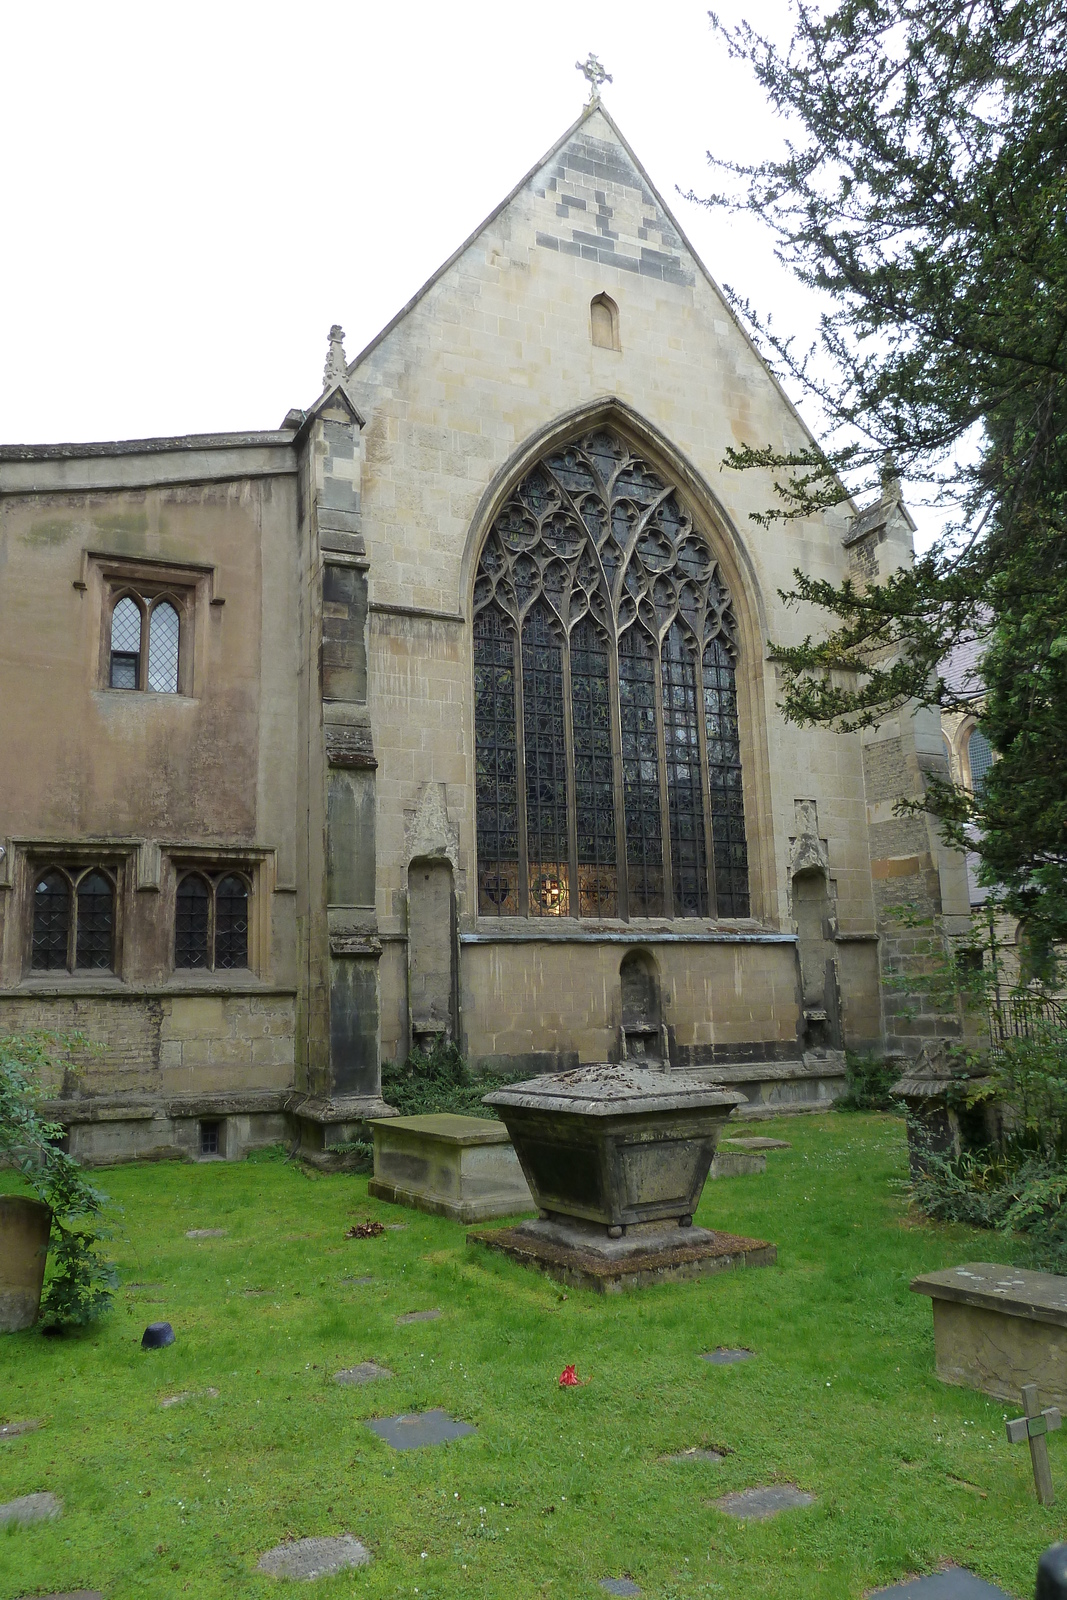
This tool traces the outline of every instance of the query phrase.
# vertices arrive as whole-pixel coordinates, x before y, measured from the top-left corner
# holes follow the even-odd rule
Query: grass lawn
[[[935,1380],[930,1301],[907,1291],[914,1274],[972,1259],[1009,1259],[1002,1238],[916,1222],[893,1183],[905,1173],[903,1123],[883,1115],[784,1118],[765,1129],[794,1143],[769,1158],[767,1175],[708,1183],[697,1221],[778,1242],[779,1266],[604,1298],[557,1285],[466,1244],[461,1226],[367,1199],[365,1178],[309,1175],[274,1156],[238,1164],[124,1166],[102,1174],[102,1185],[122,1208],[112,1248],[123,1278],[114,1314],[86,1334],[50,1340],[34,1332],[0,1337],[0,1422],[39,1417],[42,1429],[0,1444],[0,1501],[49,1488],[64,1499],[62,1519],[0,1534],[0,1600],[85,1587],[107,1596],[267,1596],[289,1586],[253,1571],[258,1555],[288,1537],[352,1532],[374,1551],[370,1567],[317,1581],[315,1595],[594,1599],[599,1578],[631,1576],[651,1600],[708,1595],[743,1600],[842,1600],[955,1560],[1020,1598],[1032,1595],[1038,1552],[1066,1532],[1063,1514],[1036,1505],[1026,1447],[1006,1444],[1003,1403]],[[396,1453],[363,1426],[363,1418],[442,1406],[478,1433],[443,1446]],[[816,1495],[814,1507],[745,1526],[709,1505],[722,1492],[779,1480]],[[369,1358],[393,1369],[393,1381],[342,1388],[330,1374]],[[757,1358],[732,1368],[709,1365],[699,1355],[721,1345],[751,1346]],[[144,1354],[138,1344],[146,1322],[172,1321],[176,1345]],[[664,1463],[662,1455],[703,1444],[729,1447],[723,1462]],[[407,1225],[372,1239],[345,1241],[344,1229],[364,1216]],[[1061,1432],[1049,1440],[1054,1479],[1067,1505],[1067,1456]],[[434,1306],[440,1320],[397,1326],[398,1316]],[[561,1390],[557,1375],[573,1361],[586,1386]],[[193,1228],[227,1228],[225,1238],[187,1240]],[[166,1409],[159,1401],[184,1390],[194,1397]]]

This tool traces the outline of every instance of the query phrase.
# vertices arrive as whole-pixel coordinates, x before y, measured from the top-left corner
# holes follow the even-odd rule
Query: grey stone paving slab
[[[414,1323],[438,1320],[442,1315],[441,1309],[431,1309],[403,1314],[396,1319],[398,1325],[406,1325]]]
[[[641,1596],[642,1590],[633,1580],[626,1578],[613,1579],[607,1578],[600,1580],[599,1587],[614,1596],[627,1597],[634,1597]]]
[[[764,1520],[784,1510],[808,1507],[814,1503],[814,1496],[792,1485],[785,1484],[750,1489],[725,1495],[711,1503],[718,1509],[729,1515],[742,1520]]]
[[[336,1537],[306,1538],[281,1545],[264,1554],[257,1564],[257,1571],[274,1576],[294,1579],[311,1580],[348,1569],[368,1565],[372,1558],[370,1552],[358,1539],[346,1534]]]
[[[693,1461],[720,1462],[726,1458],[726,1452],[713,1449],[697,1447],[691,1447],[683,1451],[664,1455],[659,1458],[661,1462],[680,1463]]]
[[[394,1223],[385,1225],[387,1231],[403,1231],[407,1229],[408,1224],[404,1223]]]
[[[225,1229],[193,1229],[187,1231],[185,1236],[189,1239],[197,1239],[218,1238],[227,1236],[229,1230]]]
[[[729,1365],[738,1363],[754,1358],[755,1352],[746,1348],[730,1348],[720,1347],[713,1351],[702,1354],[701,1359],[716,1365]]]
[[[68,1591],[61,1593],[53,1593],[45,1596],[25,1597],[25,1600],[105,1600],[100,1591],[78,1590],[80,1591]]]
[[[183,1404],[191,1399],[203,1397],[214,1398],[219,1397],[219,1389],[212,1387],[208,1387],[199,1391],[184,1391],[161,1399],[159,1403],[161,1408],[167,1408],[179,1404]]]
[[[719,1145],[728,1147],[754,1151],[761,1151],[792,1148],[791,1144],[787,1141],[764,1136],[747,1136],[745,1137],[733,1137],[721,1140]]]
[[[894,1597],[898,1600],[1011,1600],[1004,1591],[985,1582],[965,1569],[952,1568],[944,1572],[919,1578],[890,1588],[873,1591],[877,1596]]]
[[[0,1440],[11,1438],[38,1430],[42,1425],[40,1421],[35,1419],[22,1420],[0,1425]]]
[[[56,1518],[62,1513],[62,1501],[51,1492],[41,1492],[20,1497],[0,1506],[0,1527],[13,1523],[23,1525]]]
[[[366,1425],[388,1444],[398,1449],[408,1449],[447,1442],[477,1432],[472,1425],[452,1419],[443,1409],[433,1409],[427,1412],[367,1420]]]
[[[333,1375],[333,1381],[339,1384],[362,1384],[380,1379],[392,1378],[394,1374],[390,1369],[380,1366],[372,1361],[366,1361],[352,1368],[340,1370]]]

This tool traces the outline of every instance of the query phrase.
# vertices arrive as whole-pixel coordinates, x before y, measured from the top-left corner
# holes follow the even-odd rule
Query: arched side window
[[[111,617],[109,687],[126,690],[147,690],[158,693],[179,693],[179,657],[181,629],[179,612],[170,599],[125,593],[115,603]]]
[[[712,553],[674,490],[614,432],[601,429],[547,454],[516,487],[492,525],[479,561],[474,588],[474,661],[479,911],[489,915],[611,917],[749,915],[748,870],[735,676],[736,626],[730,598]]]
[[[188,872],[179,881],[176,896],[174,962],[176,970],[226,970],[248,968],[248,914],[249,886],[243,876],[231,873],[215,879],[196,872]]]
[[[988,739],[979,727],[975,727],[968,738],[968,763],[970,771],[971,785],[973,792],[980,795],[984,789],[985,779],[994,762],[994,754]]]
[[[592,299],[590,309],[592,342],[594,346],[616,350],[621,350],[618,306],[608,295],[601,293]]]
[[[113,880],[99,868],[86,868],[69,871],[53,867],[39,875],[34,888],[31,948],[31,969],[35,971],[114,971],[115,893]]]

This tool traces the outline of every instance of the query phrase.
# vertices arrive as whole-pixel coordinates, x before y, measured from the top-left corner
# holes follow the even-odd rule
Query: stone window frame
[[[197,688],[195,636],[200,615],[207,606],[224,603],[213,592],[214,568],[85,552],[86,573],[76,586],[84,590],[91,583],[98,596],[99,628],[95,667],[96,687],[109,693],[127,695],[140,692],[160,700],[194,697]],[[176,690],[152,690],[148,683],[150,624],[154,609],[166,602],[177,612],[179,628],[177,680]],[[117,687],[112,684],[112,620],[116,606],[128,596],[141,613],[141,632],[137,686]]]
[[[204,847],[177,845],[163,847],[160,887],[164,897],[164,915],[167,938],[166,968],[170,981],[216,982],[223,986],[229,980],[240,983],[250,978],[264,978],[270,947],[270,905],[275,866],[273,850],[233,847]],[[179,967],[176,963],[177,892],[182,879],[195,874],[207,880],[212,888],[212,904],[217,885],[228,876],[237,876],[245,882],[248,892],[247,935],[247,964],[243,967]]]
[[[479,672],[493,679],[493,725],[510,728],[512,719],[495,701],[502,697],[515,707],[515,734],[502,754],[516,766],[514,803],[507,800],[505,828],[518,834],[517,859],[499,854],[500,796],[476,822],[476,838],[493,837],[487,856],[478,848],[478,916],[488,918],[644,921],[750,920],[758,870],[746,844],[748,822],[743,794],[754,774],[728,785],[739,792],[724,810],[726,893],[716,883],[716,859],[724,853],[713,829],[719,784],[730,780],[710,770],[709,747],[730,737],[737,750],[725,761],[740,774],[745,738],[739,679],[740,632],[713,536],[688,504],[675,475],[653,464],[644,445],[632,443],[610,418],[590,423],[545,449],[513,480],[477,548],[472,600],[475,705],[475,778],[478,787],[478,732]],[[589,623],[608,647],[616,824],[616,910],[582,910],[582,861],[573,833],[575,771],[570,656],[577,628]],[[524,683],[527,627],[540,607],[547,607],[560,638],[559,661],[547,661],[548,677],[561,679],[548,736],[548,767],[560,766],[558,743],[566,746],[567,808],[572,838],[559,844],[559,862],[567,856],[568,885],[559,866],[560,894],[535,908],[530,862]],[[659,802],[654,854],[662,864],[659,909],[632,904],[629,812],[625,801],[622,642],[640,631],[649,646],[650,674]],[[698,747],[703,819],[694,819],[704,902],[697,907],[680,905],[670,782],[664,652],[675,630],[692,659],[690,765]],[[605,538],[595,533],[584,508],[589,488],[569,489],[552,462],[569,454],[591,458],[590,443],[603,433],[617,446],[617,460],[634,479],[636,499],[623,489],[630,530],[612,556],[577,557],[578,540],[607,549],[615,536],[609,511]],[[722,716],[733,723],[732,736],[704,724],[721,700],[706,675],[711,661],[729,669]],[[574,527],[569,551],[545,541],[545,523],[569,518]],[[622,472],[618,466],[597,481],[606,508],[614,503]],[[551,494],[538,505],[523,500],[524,490],[541,474]],[[660,566],[646,562],[642,544],[647,534],[664,545]],[[499,792],[499,763],[495,741],[486,768]],[[556,583],[563,600],[552,594],[552,568],[569,567]],[[739,827],[741,879],[731,845]],[[673,600],[658,593],[669,578],[675,587]],[[661,507],[667,514],[667,532],[657,530]],[[482,879],[487,873],[490,902],[483,904]],[[689,547],[700,547],[699,574]],[[561,721],[565,731],[557,737],[553,721]],[[641,568],[631,586],[629,567]],[[537,748],[538,780],[544,752]]]
[[[251,971],[251,933],[253,917],[253,886],[251,876],[227,863],[220,869],[211,872],[200,866],[185,866],[178,871],[175,889],[175,915],[171,945],[172,965],[175,972],[198,972],[207,973]],[[205,886],[207,893],[207,914],[205,930],[205,949],[206,959],[203,965],[178,963],[178,902],[183,884],[191,880],[197,880]],[[245,959],[243,963],[226,964],[219,961],[218,897],[221,887],[230,880],[236,880],[245,887]]]
[[[594,296],[590,303],[590,337],[594,347],[621,352],[620,321],[619,307],[613,298],[604,291]]]
[[[68,843],[51,846],[36,841],[19,849],[20,869],[16,878],[16,895],[20,901],[19,920],[22,929],[21,952],[21,975],[23,981],[55,983],[82,983],[94,977],[112,981],[123,976],[125,920],[125,895],[129,865],[129,850],[109,850],[98,845],[72,846]],[[66,879],[71,893],[67,964],[61,968],[35,967],[33,963],[36,886],[50,873],[58,873]],[[77,893],[79,885],[93,872],[101,873],[112,885],[112,906],[111,963],[107,968],[77,964]]]

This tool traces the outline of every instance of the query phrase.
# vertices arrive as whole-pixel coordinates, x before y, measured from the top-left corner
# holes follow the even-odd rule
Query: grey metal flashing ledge
[[[797,944],[796,934],[763,931],[701,930],[682,932],[671,930],[604,930],[534,927],[525,926],[517,928],[482,930],[459,933],[460,944],[483,944],[536,942],[614,944],[684,943],[689,944]]]
[[[242,433],[230,433],[105,442],[0,446],[0,494],[55,493],[152,487],[173,484],[296,474],[299,465],[292,429]]]

